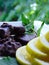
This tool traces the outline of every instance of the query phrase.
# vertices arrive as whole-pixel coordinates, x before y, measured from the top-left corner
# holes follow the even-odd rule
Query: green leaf
[[[37,31],[37,36],[39,36],[44,24],[44,21],[41,25],[41,26]]]
[[[23,25],[26,25],[30,23],[29,19],[27,17],[27,15],[26,17],[23,13],[22,16],[21,15]]]
[[[18,64],[15,58],[7,57],[2,58],[4,59],[0,59],[0,65],[18,65]]]
[[[31,22],[29,24],[25,26],[25,27],[27,34],[29,33],[30,34],[34,32],[34,24],[35,23]]]

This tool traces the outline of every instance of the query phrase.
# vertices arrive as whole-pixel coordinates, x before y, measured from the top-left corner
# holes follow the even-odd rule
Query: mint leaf
[[[41,25],[41,26],[37,31],[37,36],[39,36],[44,24],[44,21]]]
[[[23,25],[26,25],[30,23],[29,19],[28,19],[23,13],[21,17]]]

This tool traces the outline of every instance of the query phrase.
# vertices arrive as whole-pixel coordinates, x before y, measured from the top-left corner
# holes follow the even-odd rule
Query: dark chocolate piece
[[[24,34],[25,32],[25,28],[23,27],[14,27],[14,34],[19,36],[20,34],[20,36]]]
[[[20,47],[22,46],[20,42],[16,42],[13,38],[9,37],[8,38],[2,39],[0,39],[0,56],[10,56],[15,57],[16,50]]]
[[[0,43],[0,56],[3,56],[4,54],[4,44]]]
[[[9,28],[0,28],[0,38],[4,38],[10,35],[10,33]]]
[[[0,38],[4,38],[5,32],[1,27],[0,30]]]
[[[33,34],[27,34],[23,36],[18,38],[17,40],[23,45],[27,44],[29,41],[36,37],[37,37],[35,33]]]
[[[12,26],[7,23],[3,23],[1,26],[3,28],[8,27]]]
[[[23,25],[21,24],[23,23],[16,22],[15,26],[13,23],[13,26],[10,27],[11,34],[13,34],[17,36],[21,36],[25,33],[25,29]],[[12,25],[12,24],[11,23],[11,25]]]
[[[8,25],[10,24],[6,23],[4,23],[0,26],[3,28],[9,28],[11,36],[13,34],[14,35],[21,36],[25,33],[25,29],[21,22],[17,22],[13,24]]]
[[[19,42],[15,42],[13,39],[13,41],[9,40],[10,41],[7,41],[4,43],[6,52],[7,52],[7,56],[11,56],[14,57],[17,49],[22,46]]]
[[[8,37],[1,39],[0,37],[0,43],[5,44],[3,43],[9,40],[9,38]]]
[[[18,36],[20,36],[24,35],[25,31],[25,28],[23,27],[10,27],[11,34]]]

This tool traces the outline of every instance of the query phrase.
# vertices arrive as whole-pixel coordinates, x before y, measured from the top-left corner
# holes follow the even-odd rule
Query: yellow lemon
[[[35,41],[35,46],[41,51],[49,55],[49,42],[45,39],[44,35],[39,37],[38,38],[36,42]]]
[[[49,62],[45,62],[41,60],[37,59],[35,59],[37,63],[38,61],[40,64],[41,65],[49,65]]]
[[[20,65],[41,65],[41,63],[36,60],[36,59],[31,57],[31,56],[26,50],[26,46],[23,46],[19,48],[16,52],[16,58],[18,61]]]
[[[47,41],[49,42],[49,31],[44,35]]]
[[[35,42],[39,39],[37,38],[36,38],[32,40],[27,44],[26,49],[31,56],[33,57],[34,55],[34,57],[44,61],[49,62],[49,56],[46,54],[40,51],[35,45]]]

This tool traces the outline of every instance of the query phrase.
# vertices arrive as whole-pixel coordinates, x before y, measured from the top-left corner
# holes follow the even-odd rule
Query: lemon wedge
[[[34,55],[34,57],[44,61],[49,62],[49,56],[46,54],[40,51],[35,45],[35,43],[38,39],[38,37],[32,40],[27,44],[26,49],[31,56],[33,57]]]

